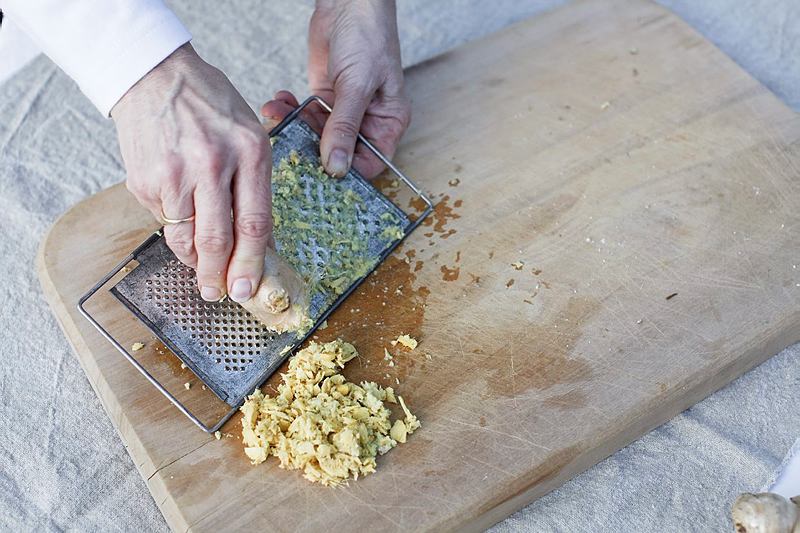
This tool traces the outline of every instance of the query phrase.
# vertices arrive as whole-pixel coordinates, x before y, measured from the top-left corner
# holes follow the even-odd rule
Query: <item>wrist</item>
[[[202,61],[189,42],[178,48],[141,78],[124,94],[111,110],[111,117],[115,118],[130,102],[139,102],[148,95],[165,91],[171,87],[180,74],[196,67],[197,63]]]

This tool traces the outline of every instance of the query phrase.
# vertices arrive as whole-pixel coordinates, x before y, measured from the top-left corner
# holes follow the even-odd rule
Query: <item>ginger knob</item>
[[[733,505],[731,512],[736,533],[800,533],[800,509],[797,504],[798,497],[787,499],[780,495],[772,493],[744,493],[739,496]]]
[[[307,287],[295,270],[272,249],[268,249],[265,258],[261,281],[254,295],[247,301],[241,304],[250,313],[270,330],[280,333],[287,331],[301,331],[309,326],[308,311],[309,300]]]
[[[289,295],[285,288],[282,287],[272,290],[267,294],[266,301],[266,306],[268,310],[274,313],[280,313],[284,311],[289,307],[291,300]]]

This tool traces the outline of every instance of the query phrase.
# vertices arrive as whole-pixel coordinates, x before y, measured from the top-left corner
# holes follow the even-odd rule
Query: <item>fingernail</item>
[[[342,177],[346,175],[348,168],[347,152],[340,148],[336,148],[330,153],[328,161],[328,170],[334,177]]]
[[[214,302],[219,301],[222,295],[221,291],[215,287],[203,286],[200,290],[201,297],[205,300],[210,302]]]
[[[242,303],[250,299],[252,287],[251,282],[247,279],[241,278],[234,281],[229,294],[231,298],[238,303]]]

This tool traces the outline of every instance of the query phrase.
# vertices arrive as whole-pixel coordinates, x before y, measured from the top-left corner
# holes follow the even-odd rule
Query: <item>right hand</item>
[[[365,145],[356,142],[359,131],[380,151],[391,159],[410,121],[411,107],[403,88],[403,75],[394,1],[387,0],[371,1],[318,0],[309,25],[309,50],[308,75],[312,93],[322,97],[333,107],[330,115],[316,105],[309,106],[303,117],[311,126],[321,131],[320,156],[328,173],[334,176],[344,176],[352,164],[366,179],[379,175],[385,166]],[[264,117],[275,123],[290,113],[299,103],[288,91],[279,91],[274,99],[263,105],[261,112]]]
[[[195,221],[164,226],[168,245],[180,260],[196,270],[201,297],[208,301],[217,301],[227,293],[236,302],[246,301],[255,293],[261,278],[266,247],[272,243],[271,183],[271,149],[268,136],[252,110],[222,72],[202,60],[188,43],[177,50],[133,86],[114,107],[111,113],[117,128],[121,152],[127,171],[127,188],[157,218],[183,219],[195,215]]]

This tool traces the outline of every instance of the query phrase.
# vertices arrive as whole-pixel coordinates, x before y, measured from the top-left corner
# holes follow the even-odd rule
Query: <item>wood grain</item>
[[[796,253],[800,240],[800,119],[764,88],[672,14],[646,1],[580,1],[413,67],[406,78],[415,118],[395,161],[438,199],[437,211],[334,316],[320,338],[340,336],[355,343],[364,356],[347,370],[349,378],[395,383],[424,425],[409,441],[380,460],[378,473],[336,490],[310,485],[297,473],[280,470],[273,461],[251,468],[236,437],[216,440],[200,432],[153,390],[75,311],[78,296],[149,233],[155,224],[120,186],[83,201],[58,221],[42,245],[38,266],[45,293],[92,383],[171,527],[176,530],[257,529],[284,530],[478,530],[497,521],[614,452],[798,339],[800,292]],[[400,332],[415,335],[421,344],[415,352],[398,352],[392,368],[381,359],[383,347]],[[380,185],[406,207],[408,202],[384,179]],[[238,435],[239,420],[232,420],[224,431]]]

